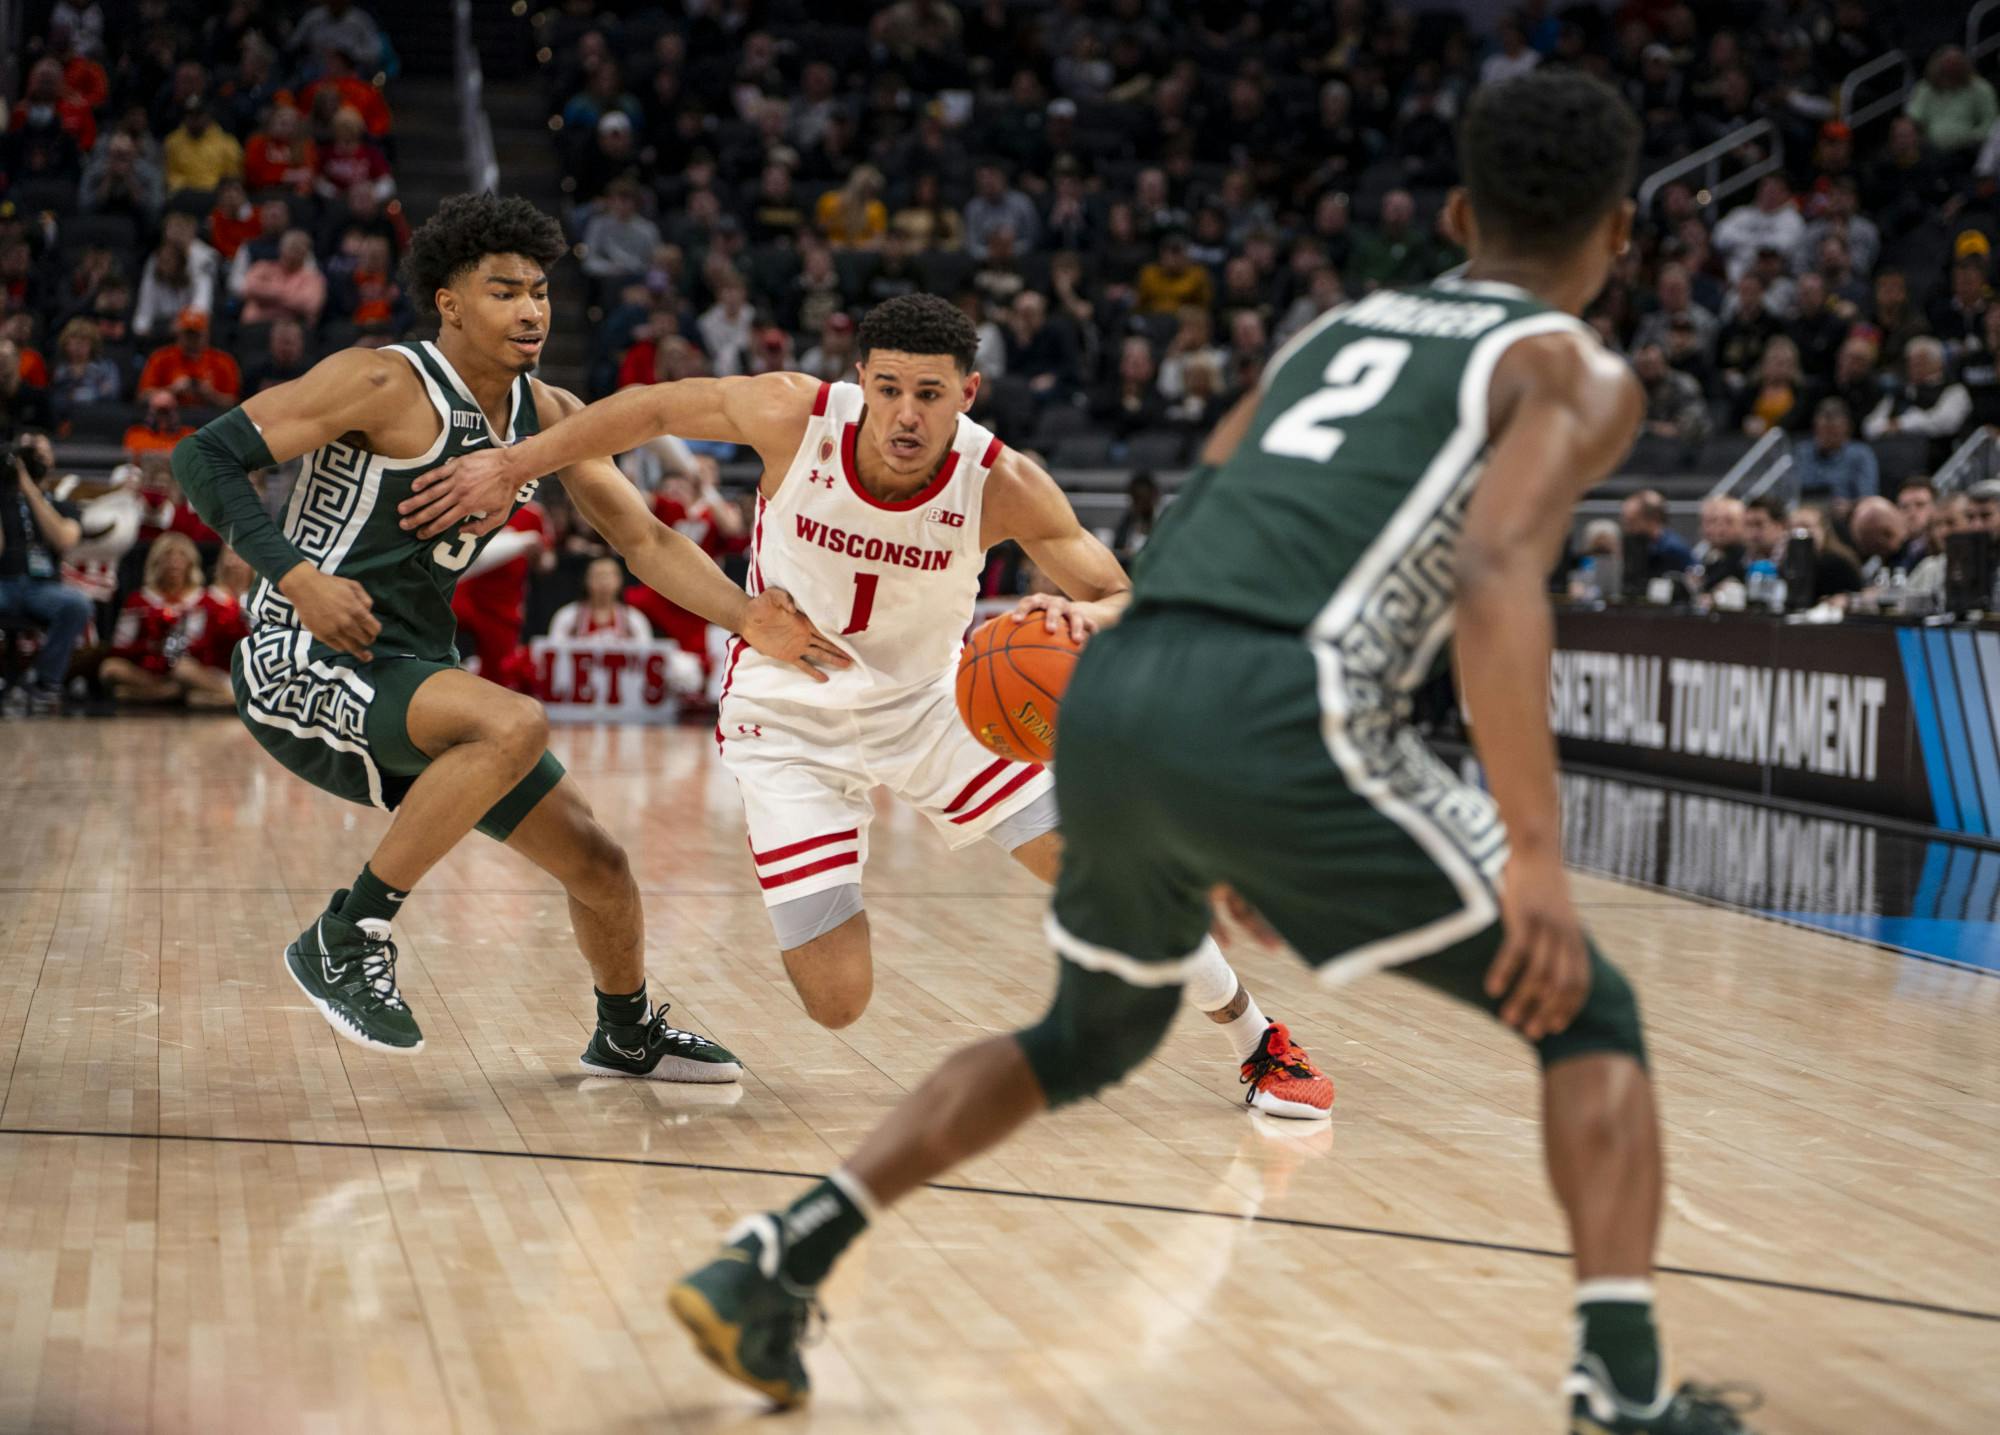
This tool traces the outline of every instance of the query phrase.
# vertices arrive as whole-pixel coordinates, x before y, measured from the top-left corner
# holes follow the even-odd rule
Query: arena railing
[[[1980,32],[1986,20],[2000,10],[2000,0],[1981,0],[1969,12],[1966,25],[1965,48],[1969,58],[1976,64],[1980,59],[2000,49],[2000,28],[1996,28],[1992,35],[1981,38]]]
[[[1737,497],[1747,500],[1766,492],[1792,466],[1786,432],[1779,428],[1773,428],[1766,431],[1735,464],[1726,471],[1707,494],[1706,498]]]
[[[483,90],[483,68],[472,36],[473,0],[453,0],[454,21],[455,81],[466,160],[468,186],[473,192],[490,193],[498,188],[499,173],[489,120],[484,107]]]
[[[1730,132],[1720,139],[1652,173],[1638,186],[1637,203],[1640,215],[1650,215],[1656,195],[1668,184],[1699,172],[1703,178],[1695,199],[1704,208],[1709,208],[1730,195],[1755,185],[1762,177],[1783,168],[1783,134],[1767,120],[1758,120]],[[1769,144],[1766,157],[1725,178],[1721,165],[1744,147],[1762,142]]]
[[[1852,70],[1842,81],[1838,91],[1837,112],[1848,128],[1857,130],[1883,116],[1901,108],[1914,88],[1917,68],[1906,52],[1896,48]],[[1891,71],[1900,71],[1894,90],[1885,93],[1857,108],[1855,101],[1862,86]]]
[[[2000,442],[1991,428],[1981,424],[1961,443],[1946,462],[1933,475],[1933,485],[1940,494],[1962,491],[1974,484],[1994,477],[2000,470]]]

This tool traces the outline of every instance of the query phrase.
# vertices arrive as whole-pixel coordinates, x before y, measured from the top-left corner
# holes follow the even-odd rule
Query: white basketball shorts
[[[1006,818],[1053,790],[1053,775],[1042,766],[999,759],[975,740],[960,720],[949,674],[943,682],[902,700],[867,709],[843,710],[729,694],[720,706],[718,730],[724,761],[738,783],[745,809],[750,849],[767,907],[860,879],[867,857],[872,790],[879,785],[926,815],[954,850],[976,841]]]

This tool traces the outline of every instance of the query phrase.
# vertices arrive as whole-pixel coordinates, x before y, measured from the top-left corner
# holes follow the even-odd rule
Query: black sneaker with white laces
[[[657,1005],[646,1021],[631,1025],[608,1024],[600,1020],[580,1061],[581,1069],[594,1075],[631,1077],[683,1083],[716,1084],[739,1080],[743,1067],[731,1051],[699,1034],[672,1027],[666,1022],[667,1003]]]
[[[1600,1366],[1586,1356],[1572,1371],[1562,1387],[1571,1400],[1569,1435],[1756,1435],[1742,1417],[1758,1408],[1762,1399],[1755,1390],[1740,1386],[1712,1386],[1688,1382],[1650,1406],[1636,1405],[1617,1394]]]
[[[396,985],[397,948],[389,937],[389,923],[376,921],[349,922],[338,914],[347,892],[336,892],[326,911],[288,946],[283,956],[290,975],[338,1034],[360,1046],[396,1054],[411,1054],[423,1049],[422,1033]]]

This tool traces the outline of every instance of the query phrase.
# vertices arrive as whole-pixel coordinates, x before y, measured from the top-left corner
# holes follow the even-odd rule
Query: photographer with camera
[[[32,620],[45,630],[31,679],[7,694],[7,711],[43,715],[60,711],[62,685],[71,655],[93,615],[90,599],[60,581],[60,559],[82,536],[78,512],[73,504],[51,500],[41,488],[53,468],[53,451],[45,434],[24,431],[13,445],[0,444],[0,622]]]

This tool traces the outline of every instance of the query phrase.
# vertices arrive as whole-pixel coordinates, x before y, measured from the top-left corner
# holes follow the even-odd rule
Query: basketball
[[[1081,648],[1065,628],[1049,633],[1040,613],[1018,622],[1010,612],[990,620],[975,630],[961,649],[955,691],[960,715],[974,736],[997,756],[1013,761],[1048,762],[1053,754],[1060,703]]]

